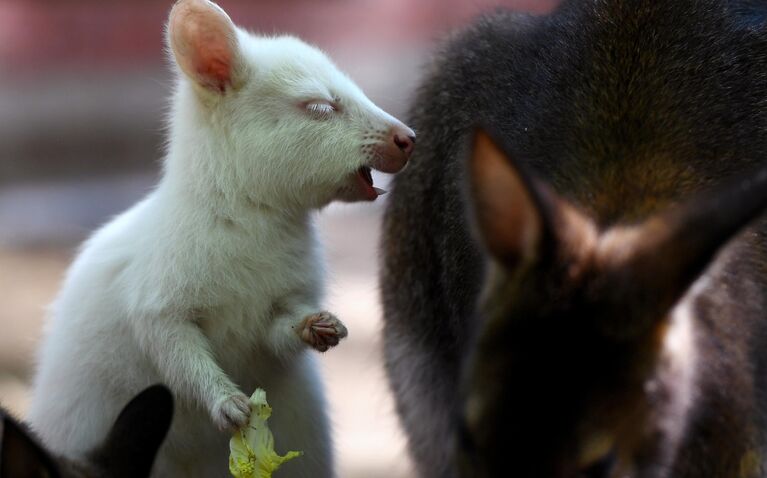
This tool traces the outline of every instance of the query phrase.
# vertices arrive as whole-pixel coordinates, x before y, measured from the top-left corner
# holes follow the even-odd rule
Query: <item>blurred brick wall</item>
[[[90,67],[140,64],[146,62],[157,62],[161,60],[162,26],[172,3],[153,0],[122,1],[74,0],[4,0],[0,5],[0,62],[15,69],[30,70],[65,68],[84,64]],[[522,10],[542,12],[551,8],[555,0],[260,0],[256,1],[222,0],[220,4],[238,23],[261,33],[296,32],[303,38],[326,48],[347,42],[359,44],[385,44],[391,47],[405,47],[410,44],[431,41],[442,32],[461,24],[479,12],[501,6]]]

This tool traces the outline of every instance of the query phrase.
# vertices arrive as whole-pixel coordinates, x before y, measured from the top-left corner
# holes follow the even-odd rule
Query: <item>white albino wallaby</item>
[[[29,420],[49,448],[75,458],[101,442],[125,401],[150,384],[163,381],[174,393],[178,410],[167,440],[159,452],[153,476],[227,476],[228,433],[248,420],[248,394],[258,386],[267,390],[274,408],[272,426],[278,451],[303,450],[306,456],[286,464],[281,476],[324,477],[333,475],[330,435],[322,387],[307,345],[323,352],[347,335],[345,327],[333,314],[321,311],[322,273],[311,213],[334,200],[374,200],[383,191],[374,187],[369,168],[393,173],[404,167],[415,142],[413,131],[372,103],[323,53],[293,37],[258,37],[237,28],[223,10],[206,0],[182,0],[171,9],[167,43],[180,72],[172,109],[163,177],[156,189],[143,200],[96,232],[85,244],[67,276],[53,309],[36,376]]]

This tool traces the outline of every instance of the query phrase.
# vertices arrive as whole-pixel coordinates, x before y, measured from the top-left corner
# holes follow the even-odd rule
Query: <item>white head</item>
[[[379,108],[319,50],[293,37],[259,37],[237,28],[221,8],[206,0],[181,0],[171,9],[168,27],[168,44],[181,74],[171,120],[170,152],[167,167],[170,174],[185,176],[184,182],[210,188],[218,194],[237,200],[239,195],[269,206],[320,207],[336,199],[348,201],[373,200],[380,194],[370,178],[370,167],[393,174],[403,168],[414,146],[415,137],[412,130]]]

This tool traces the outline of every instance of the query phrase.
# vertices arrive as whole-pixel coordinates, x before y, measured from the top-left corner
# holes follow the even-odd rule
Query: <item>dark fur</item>
[[[460,371],[473,342],[477,300],[487,268],[488,258],[472,235],[467,212],[465,165],[467,139],[477,123],[489,124],[527,170],[551,185],[558,195],[592,219],[600,229],[644,220],[697,192],[712,189],[734,175],[763,165],[767,146],[767,34],[764,2],[722,2],[710,0],[600,0],[564,2],[552,15],[541,17],[500,12],[482,19],[450,40],[439,55],[418,94],[411,121],[419,135],[419,145],[408,169],[396,178],[384,224],[382,280],[387,370],[418,469],[422,476],[454,476],[455,420],[462,412],[459,407]],[[763,219],[731,243],[708,274],[711,282],[695,308],[698,357],[697,393],[683,440],[671,463],[643,476],[706,478],[766,476],[765,443],[767,396],[767,227]],[[584,411],[571,401],[587,400],[601,384],[588,369],[557,369],[588,335],[576,327],[570,335],[534,327],[518,340],[540,359],[529,359],[530,373],[519,377],[519,389],[561,382],[543,389],[562,393],[526,403],[542,428],[522,450],[508,449],[509,470],[530,470],[519,459],[535,457],[557,461],[557,449],[572,438],[558,420],[557,406],[576,414]]]
[[[47,451],[27,427],[0,409],[0,478],[140,478],[149,476],[156,453],[163,441],[170,426],[173,414],[173,399],[168,389],[163,386],[158,385],[145,389],[125,406],[102,445],[82,461],[75,461],[54,456]]]

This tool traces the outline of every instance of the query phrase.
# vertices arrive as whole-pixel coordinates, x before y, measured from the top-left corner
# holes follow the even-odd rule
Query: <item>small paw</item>
[[[302,340],[320,352],[325,352],[330,348],[337,345],[341,339],[348,335],[346,327],[339,319],[329,312],[323,311],[306,317],[302,323],[298,331]]]
[[[251,411],[248,397],[242,393],[238,392],[235,394],[225,396],[218,400],[213,409],[212,415],[214,423],[220,430],[232,432],[242,427],[248,422]]]

